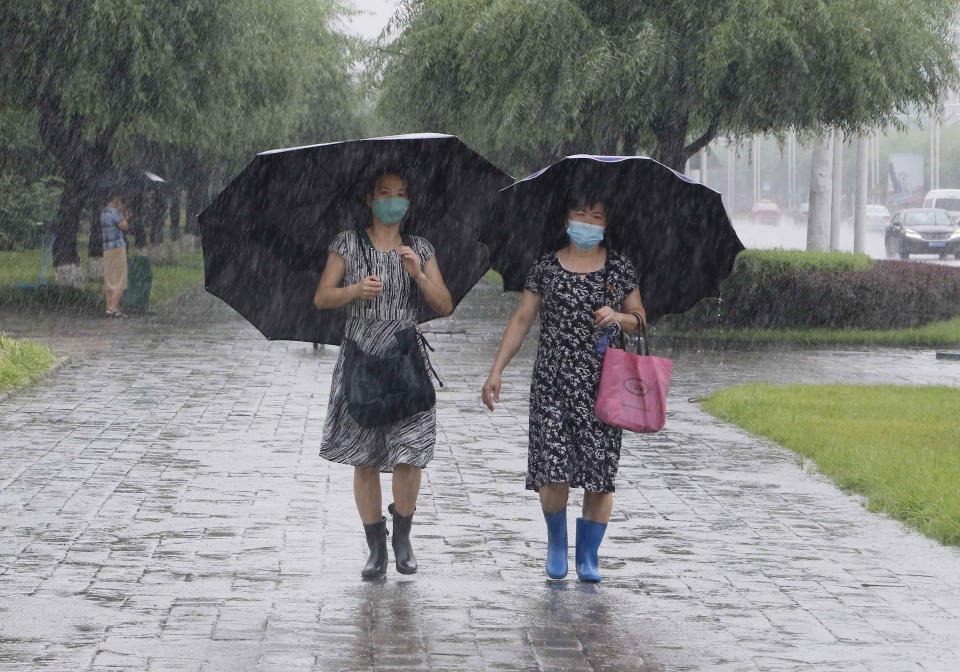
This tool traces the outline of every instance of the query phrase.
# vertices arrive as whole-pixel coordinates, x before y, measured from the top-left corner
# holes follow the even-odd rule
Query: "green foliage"
[[[865,255],[782,250],[754,251],[739,254],[732,273],[721,283],[721,304],[705,302],[686,314],[668,319],[664,325],[675,330],[687,331],[726,327],[738,329],[797,329],[812,328],[827,329],[886,330],[892,327],[909,328],[945,321],[960,315],[960,270],[938,265],[871,260]]]
[[[12,338],[0,331],[0,393],[19,387],[34,383],[41,379],[44,375],[56,361],[54,354],[47,348],[39,344]]]
[[[55,213],[62,189],[62,179],[50,176],[36,181],[29,181],[21,175],[11,172],[0,173],[0,250],[7,250],[19,247],[32,247],[40,242],[40,234],[46,230]]]
[[[503,280],[501,274],[496,271],[492,269],[489,269],[482,278],[490,284],[502,290],[503,286]]]
[[[648,153],[677,169],[705,143],[719,136],[735,137],[794,128],[805,132],[829,123],[849,131],[898,121],[896,115],[935,103],[956,77],[950,29],[955,9],[951,1],[845,0],[730,0],[707,3],[678,0],[407,0],[395,24],[395,40],[380,47],[381,112],[408,130],[440,129],[456,133],[515,172],[524,172],[570,151]]]
[[[716,392],[703,403],[706,410],[724,420],[738,424],[754,434],[763,436],[815,462],[818,469],[843,489],[865,496],[868,510],[886,513],[944,544],[960,545],[960,444],[957,440],[956,412],[960,405],[960,389],[944,387],[822,385],[745,385]]]
[[[209,0],[71,0],[67,2],[22,0],[0,4],[0,41],[19,56],[0,60],[0,88],[4,93],[3,103],[33,115],[46,153],[55,160],[65,183],[53,228],[58,237],[54,255],[56,265],[77,263],[76,231],[85,201],[96,196],[85,189],[118,161],[149,166],[187,190],[192,215],[202,208],[206,186],[237,171],[255,152],[272,147],[316,141],[349,132],[357,126],[353,112],[363,101],[349,70],[358,45],[332,28],[344,11],[336,0],[237,0],[226,4]]]
[[[800,272],[819,271],[830,272],[868,270],[873,268],[876,263],[869,255],[844,252],[834,252],[769,249],[761,250],[752,249],[741,252],[737,257],[733,272],[745,272],[775,274],[785,272]]]
[[[121,152],[131,153],[135,138],[185,145],[216,156],[250,152],[252,147],[262,148],[266,138],[295,134],[308,114],[329,103],[334,114],[344,111],[335,94],[350,91],[348,42],[329,27],[339,17],[340,7],[331,0],[289,0],[269,3],[247,0],[225,3],[189,0],[150,2],[139,0],[81,0],[57,4],[42,0],[22,0],[0,8],[0,39],[22,51],[17,59],[4,59],[0,68],[0,81],[8,100],[27,109],[53,97],[63,120],[80,117],[88,141],[103,132],[115,131]]]

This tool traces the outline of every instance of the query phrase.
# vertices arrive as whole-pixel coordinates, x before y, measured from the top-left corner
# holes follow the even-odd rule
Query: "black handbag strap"
[[[630,314],[636,317],[638,324],[638,334],[637,347],[636,351],[638,355],[650,356],[649,341],[647,333],[646,323],[639,312],[635,311]],[[641,339],[643,344],[641,352]]]
[[[420,344],[420,348],[424,361],[429,372],[436,380],[440,388],[445,386],[432,364],[428,350],[431,352],[435,350],[423,335],[419,328],[416,328],[417,337]],[[368,276],[370,275],[373,267],[370,261],[369,253],[364,237],[364,230],[359,227],[356,231],[361,253]],[[401,245],[405,244],[401,236]]]
[[[421,351],[427,368],[430,374],[434,377],[441,388],[445,386],[432,364],[428,351],[434,352],[435,348],[431,346],[420,330],[417,328],[417,335],[420,341]]]

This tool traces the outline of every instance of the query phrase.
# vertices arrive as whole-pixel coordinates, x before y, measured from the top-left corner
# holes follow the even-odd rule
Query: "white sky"
[[[354,17],[346,26],[348,32],[356,33],[368,39],[376,38],[393,15],[401,0],[349,0],[353,7],[363,13]]]

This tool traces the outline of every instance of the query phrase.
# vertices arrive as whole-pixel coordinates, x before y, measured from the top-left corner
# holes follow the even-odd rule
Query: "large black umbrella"
[[[566,216],[565,204],[569,196],[582,196],[603,201],[608,212],[607,237],[610,246],[630,257],[636,268],[648,319],[652,322],[664,315],[685,312],[703,298],[718,296],[720,282],[730,273],[736,255],[744,248],[733,229],[723,205],[720,194],[647,157],[575,155],[567,157],[505,188],[499,206],[502,224],[498,235],[491,239],[491,266],[502,274],[506,291],[519,291],[538,256],[567,245],[564,227]]]
[[[370,211],[364,200],[378,175],[395,171],[406,179],[410,207],[401,227],[401,235],[420,234],[434,245],[439,267],[456,305],[490,266],[488,249],[480,240],[480,230],[488,224],[490,210],[501,189],[513,180],[454,136],[438,134],[413,134],[330,143],[259,153],[199,217],[205,265],[205,288],[243,315],[269,339],[340,344],[346,319],[346,310],[317,310],[312,303],[326,260],[328,247],[337,232],[369,225]],[[416,310],[420,323],[438,317],[422,299]]]

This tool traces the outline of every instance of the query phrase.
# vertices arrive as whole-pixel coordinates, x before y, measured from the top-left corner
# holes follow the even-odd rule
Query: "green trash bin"
[[[126,308],[146,308],[149,304],[153,278],[152,271],[152,266],[149,258],[145,256],[130,256],[128,260],[128,286],[122,297],[120,305]]]

